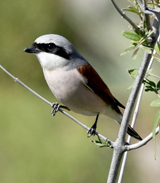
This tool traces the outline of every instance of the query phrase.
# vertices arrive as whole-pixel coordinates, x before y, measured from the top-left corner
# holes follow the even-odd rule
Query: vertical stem
[[[113,153],[112,160],[111,164],[108,178],[107,183],[116,183],[118,172],[120,165],[121,160],[123,155],[123,150],[121,149],[122,145],[119,149],[118,146],[115,146],[114,150],[113,148]]]
[[[140,89],[140,90],[136,106],[135,108],[133,117],[131,126],[134,127],[137,117],[140,104],[143,92],[144,86],[144,84],[143,84]],[[128,154],[128,151],[124,153],[124,155],[122,163],[120,172],[119,177],[118,183],[121,183],[123,178],[124,171],[127,158]],[[153,55],[150,62],[150,63],[147,70],[149,70],[151,67],[154,59]],[[128,136],[127,142],[130,143],[131,137],[132,136]],[[159,36],[157,41],[159,42],[160,40],[160,36]],[[154,50],[153,53],[154,54],[157,52]]]
[[[145,52],[142,63],[137,76],[135,80],[134,85],[133,87],[127,103],[126,108],[124,112],[124,113],[121,126],[120,125],[119,136],[121,140],[121,141],[125,139],[125,134],[127,133],[125,133],[128,127],[129,119],[130,121],[130,116],[131,116],[134,105],[135,102],[140,88],[144,77],[148,67],[152,55],[146,52]]]
[[[124,152],[123,148],[124,150],[125,137],[128,126],[128,125],[133,108],[139,91],[144,77],[151,59],[152,55],[145,52],[142,63],[137,76],[135,80],[134,85],[132,89],[131,93],[128,100],[122,121],[119,132],[118,137],[115,143],[112,160],[108,177],[107,183],[115,183],[117,179],[119,167],[120,167],[120,162],[122,158]],[[159,35],[159,27],[160,23],[159,22],[160,18],[160,14],[156,14],[154,19],[153,26],[154,35],[152,45],[150,45],[154,48],[156,42]],[[119,8],[114,1],[115,0],[111,0],[113,4],[117,10],[122,16],[124,18],[132,25],[135,30],[136,30],[137,27],[132,24],[132,21],[126,16],[124,16],[124,14]],[[140,4],[142,4],[142,1],[139,0]]]
[[[123,149],[124,147],[126,131],[128,126],[129,121],[138,93],[141,86],[141,84],[146,72],[152,56],[153,55],[146,52],[145,52],[138,74],[135,80],[134,85],[132,89],[131,93],[128,100],[122,121],[119,132],[118,137],[115,143],[112,160],[108,177],[107,183],[116,183],[118,172],[120,166],[120,162],[122,158],[123,153],[124,153]],[[155,17],[153,24],[153,29],[155,34],[155,38],[153,43],[152,44],[153,49],[154,47],[156,42],[159,34],[159,26],[160,14],[157,14]]]
[[[129,97],[123,117],[119,132],[118,137],[115,143],[113,155],[109,173],[107,183],[116,183],[118,172],[120,166],[120,162],[122,158],[124,145],[125,141],[126,129],[127,131],[129,121],[134,105],[136,99],[143,79],[145,75],[147,69],[152,55],[145,52],[142,63],[137,76],[135,80],[134,85],[132,89],[131,93]]]

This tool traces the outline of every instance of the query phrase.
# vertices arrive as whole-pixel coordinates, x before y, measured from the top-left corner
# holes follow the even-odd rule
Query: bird
[[[89,116],[96,116],[96,120],[92,126],[88,131],[89,136],[95,135],[96,133],[97,124],[99,115],[103,114],[115,120],[119,124],[121,124],[122,118],[122,113],[118,107],[125,108],[112,94],[108,87],[96,71],[85,58],[80,55],[76,50],[72,43],[64,37],[60,35],[56,34],[48,34],[40,36],[36,39],[32,45],[24,49],[24,52],[31,53],[35,54],[39,61],[42,68],[45,79],[51,91],[56,98],[64,105],[60,105],[57,103],[53,103],[52,115],[55,115],[59,108],[63,108],[74,111],[76,113]],[[127,133],[131,136],[138,140],[142,140],[138,133],[129,125],[128,126]]]

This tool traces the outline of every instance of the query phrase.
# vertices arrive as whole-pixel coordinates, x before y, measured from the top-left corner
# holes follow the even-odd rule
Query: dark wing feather
[[[115,98],[114,98],[116,102],[117,105],[122,108],[125,109],[125,106],[122,105],[124,104],[122,104]]]
[[[121,114],[121,113],[118,107],[119,106],[123,108],[125,107],[118,101],[118,100],[114,98],[106,84],[103,81],[96,71],[93,68],[90,64],[85,65],[81,66],[80,66],[77,68],[80,73],[85,77],[86,81],[86,83],[85,84],[95,93],[100,97],[109,105],[118,113]]]
[[[126,108],[115,98],[114,98],[106,84],[103,81],[96,71],[92,68],[92,66],[88,64],[89,65],[80,66],[77,68],[79,72],[83,75],[86,80],[85,86],[86,84],[88,87],[89,88],[100,97],[109,105],[118,113],[121,114],[120,110],[119,110],[118,106],[124,108]],[[139,140],[143,140],[142,139],[134,129],[129,125],[128,128],[127,133],[135,138]]]

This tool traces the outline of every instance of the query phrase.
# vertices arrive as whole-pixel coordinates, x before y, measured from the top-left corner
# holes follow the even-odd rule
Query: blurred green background
[[[129,41],[122,37],[122,30],[128,30],[128,24],[121,18],[112,5],[110,1],[104,0],[99,1],[93,0],[61,0],[57,1],[53,0],[45,0],[33,1],[29,0],[17,1],[6,0],[0,2],[0,38],[1,42],[0,47],[1,57],[0,64],[34,90],[51,102],[57,101],[50,91],[43,77],[42,71],[37,59],[34,55],[24,53],[23,51],[27,46],[31,45],[36,38],[44,34],[53,33],[62,35],[71,41],[79,52],[94,66],[119,101],[125,105],[127,101],[130,91],[127,90],[133,81],[127,74],[126,69],[138,68],[143,55],[142,50],[136,60],[131,60],[131,53],[120,58],[120,53],[129,46]],[[13,80],[0,69],[0,173],[0,182],[5,183],[43,183],[62,182],[75,183],[90,182],[94,183],[99,182],[106,182],[112,155],[112,149],[104,148],[100,149],[89,141],[96,138],[88,139],[85,130],[60,113],[53,118],[50,113],[52,109],[42,101],[25,89],[13,81]],[[157,182],[160,178],[159,170],[160,168],[160,153],[159,140],[157,137],[157,158],[155,162],[154,157],[153,142],[148,143],[147,145],[135,151],[131,151],[128,158],[123,181],[132,183],[136,182],[144,183]],[[144,93],[135,129],[143,138],[151,132],[153,119],[157,109],[149,106],[151,101],[157,97],[153,94],[148,94]],[[97,131],[114,141],[116,139],[119,127],[113,120],[101,115]],[[86,125],[91,126],[96,119],[69,112],[75,117]],[[160,67],[156,61],[153,65],[153,73],[158,73]],[[117,1],[121,8],[128,6],[127,1]],[[136,22],[137,18],[130,14]],[[132,143],[137,142],[132,139]]]

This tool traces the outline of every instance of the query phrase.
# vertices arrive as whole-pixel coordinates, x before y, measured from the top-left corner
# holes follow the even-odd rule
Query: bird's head
[[[71,69],[77,67],[86,63],[85,59],[80,55],[78,53],[75,49],[73,45],[65,38],[62,36],[54,34],[46,34],[48,35],[44,35],[37,38],[31,46],[30,46],[23,50],[28,53],[32,53],[36,55],[43,69],[48,69],[50,70],[58,68],[62,68]]]

